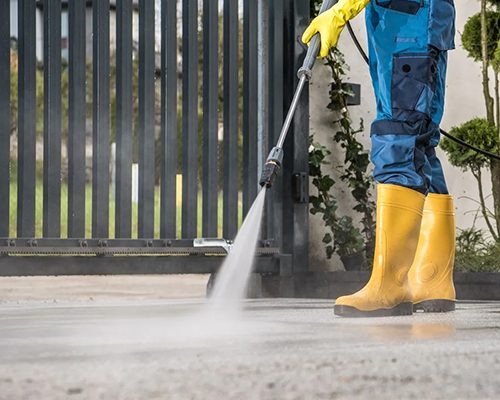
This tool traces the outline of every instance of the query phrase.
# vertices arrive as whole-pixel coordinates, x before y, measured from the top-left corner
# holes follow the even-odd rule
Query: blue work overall
[[[447,51],[454,48],[455,18],[455,8],[452,0],[372,0],[366,9],[366,21],[369,46],[370,68],[377,104],[377,116],[371,128],[372,149],[371,158],[374,165],[374,177],[378,183],[401,185],[425,193],[448,194],[447,188],[441,164],[436,155],[435,148],[440,141],[439,125],[443,116],[447,59]]]

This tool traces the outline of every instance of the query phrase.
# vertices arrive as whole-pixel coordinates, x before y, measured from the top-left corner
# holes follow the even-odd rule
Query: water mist
[[[241,309],[251,271],[254,261],[257,244],[260,233],[263,211],[265,203],[266,189],[262,189],[259,193],[255,201],[247,215],[237,235],[233,245],[222,266],[217,275],[214,287],[210,296],[207,310],[215,315],[222,313],[238,313]]]

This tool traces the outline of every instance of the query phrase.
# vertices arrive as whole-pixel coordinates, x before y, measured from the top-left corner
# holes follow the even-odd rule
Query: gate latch
[[[293,180],[292,184],[293,196],[296,203],[304,204],[309,202],[309,195],[308,191],[309,183],[309,178],[308,173],[304,172],[298,172],[293,174]]]

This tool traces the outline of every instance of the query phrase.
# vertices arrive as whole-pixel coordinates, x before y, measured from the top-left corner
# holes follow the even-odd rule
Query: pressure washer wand
[[[274,181],[278,174],[282,164],[284,155],[283,148],[290,126],[297,108],[299,100],[305,85],[312,77],[312,70],[320,49],[321,42],[319,33],[312,38],[302,66],[297,73],[299,81],[296,89],[276,146],[270,152],[262,171],[259,183],[264,187],[269,188],[273,185]],[[336,2],[336,0],[324,0],[320,10],[320,14],[331,8]]]

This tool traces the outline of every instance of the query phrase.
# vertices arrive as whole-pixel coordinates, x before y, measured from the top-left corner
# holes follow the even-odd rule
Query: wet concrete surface
[[[0,399],[265,399],[360,399],[500,399],[500,303],[459,303],[456,312],[442,315],[419,314],[409,317],[369,319],[341,319],[333,315],[331,301],[301,300],[261,300],[248,302],[242,319],[217,320],[199,312],[202,300],[146,300],[42,303],[34,301],[21,304],[0,304]]]

